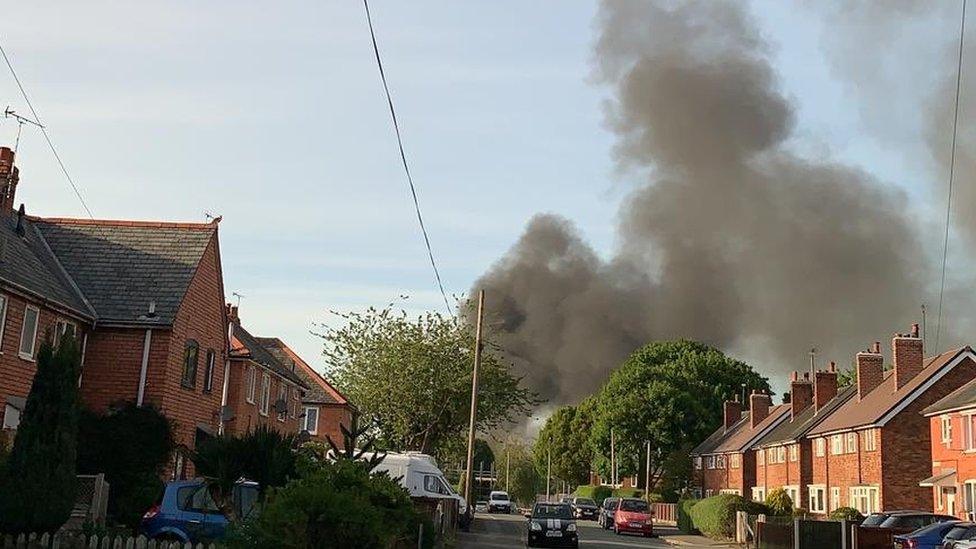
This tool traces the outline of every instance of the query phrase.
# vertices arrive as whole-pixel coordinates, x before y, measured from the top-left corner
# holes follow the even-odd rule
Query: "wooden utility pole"
[[[465,500],[470,506],[472,501],[471,496],[473,480],[473,465],[475,438],[476,412],[477,408],[478,379],[482,350],[482,328],[485,291],[480,289],[478,300],[478,309],[472,381],[471,402],[466,469]]]

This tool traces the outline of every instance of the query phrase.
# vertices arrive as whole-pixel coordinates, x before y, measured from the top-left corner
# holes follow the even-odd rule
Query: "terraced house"
[[[739,401],[728,401],[724,403],[723,425],[691,452],[693,464],[692,490],[700,498],[722,493],[730,493],[749,496],[755,486],[755,478],[757,453],[753,450],[755,443],[789,417],[790,404],[773,405],[769,394],[754,392],[749,398],[749,410],[743,414]]]
[[[931,475],[919,481],[921,487],[932,490],[934,512],[953,515],[965,520],[976,520],[976,380],[973,380],[922,411],[929,421],[931,442]]]
[[[11,150],[0,148],[0,179],[3,183],[0,217],[0,389],[4,428],[14,430],[34,376],[36,351],[43,336],[55,339],[69,331],[80,337],[83,353],[81,388],[83,403],[97,411],[125,401],[156,405],[174,423],[176,442],[191,450],[201,438],[217,433],[224,403],[221,389],[228,350],[217,220],[209,223],[179,223],[27,217],[23,206],[16,212],[12,209],[19,177]],[[176,455],[171,469],[175,477],[187,475],[189,466],[182,454]]]

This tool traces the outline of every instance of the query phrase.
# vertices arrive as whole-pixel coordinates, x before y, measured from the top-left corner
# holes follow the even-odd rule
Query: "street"
[[[478,513],[469,533],[459,533],[459,547],[463,549],[525,547],[527,519],[519,515],[503,515]],[[592,521],[578,521],[580,546],[591,548],[618,548],[627,547],[658,548],[671,547],[661,539],[651,539],[634,536],[616,535],[611,531],[604,530]]]

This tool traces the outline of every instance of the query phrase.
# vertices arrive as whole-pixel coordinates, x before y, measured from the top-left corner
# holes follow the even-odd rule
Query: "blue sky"
[[[225,216],[220,229],[226,291],[244,293],[240,315],[254,334],[281,337],[318,366],[320,342],[308,332],[314,322],[328,319],[326,310],[380,306],[405,293],[413,310],[440,306],[401,167],[360,4],[354,1],[215,2],[91,2],[45,6],[26,2],[5,6],[0,38],[96,217],[202,221],[206,211]],[[616,171],[612,155],[613,137],[603,126],[603,103],[609,94],[590,80],[595,2],[401,2],[372,0],[374,21],[435,253],[448,291],[460,294],[511,245],[534,212],[555,212],[571,218],[594,247],[607,255],[614,247],[615,211],[634,180]],[[861,167],[912,192],[929,172],[906,152],[918,130],[917,110],[909,107],[929,90],[923,78],[893,92],[893,114],[882,133],[859,113],[858,99],[824,54],[824,37],[833,30],[806,5],[767,0],[753,2],[753,10],[772,45],[783,88],[800,106],[794,147],[805,155],[834,157]],[[22,174],[19,197],[33,214],[80,217],[85,214],[37,133],[26,128],[18,161]],[[896,70],[929,64],[931,51],[908,44],[888,44],[902,50]],[[0,71],[0,103],[28,112],[10,76]],[[953,33],[939,23],[920,29],[919,43]],[[16,125],[0,119],[0,143],[12,144]]]

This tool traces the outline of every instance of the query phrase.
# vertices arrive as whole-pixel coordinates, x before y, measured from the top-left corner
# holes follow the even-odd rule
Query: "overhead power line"
[[[70,175],[63,161],[32,103],[7,54],[1,43],[0,46],[0,54],[3,58],[37,124],[67,181],[90,218],[94,219],[92,212],[83,197],[73,179]]]
[[[368,0],[364,0],[365,12],[377,65],[389,107],[403,168],[409,185],[418,222],[422,232],[430,263],[440,292],[444,301],[445,306],[449,314],[454,318],[454,312],[450,305],[432,250],[429,235],[424,222],[415,185],[411,174],[405,153],[400,129],[387,79],[385,74],[369,9]]]
[[[938,313],[937,329],[935,343],[936,354],[940,351],[940,340],[943,323],[943,302],[946,276],[950,221],[952,193],[954,177],[954,169],[961,88],[961,73],[963,64],[964,38],[967,0],[962,0],[962,7],[957,65],[957,76],[955,92],[953,121],[948,179],[944,241],[941,278]]]

